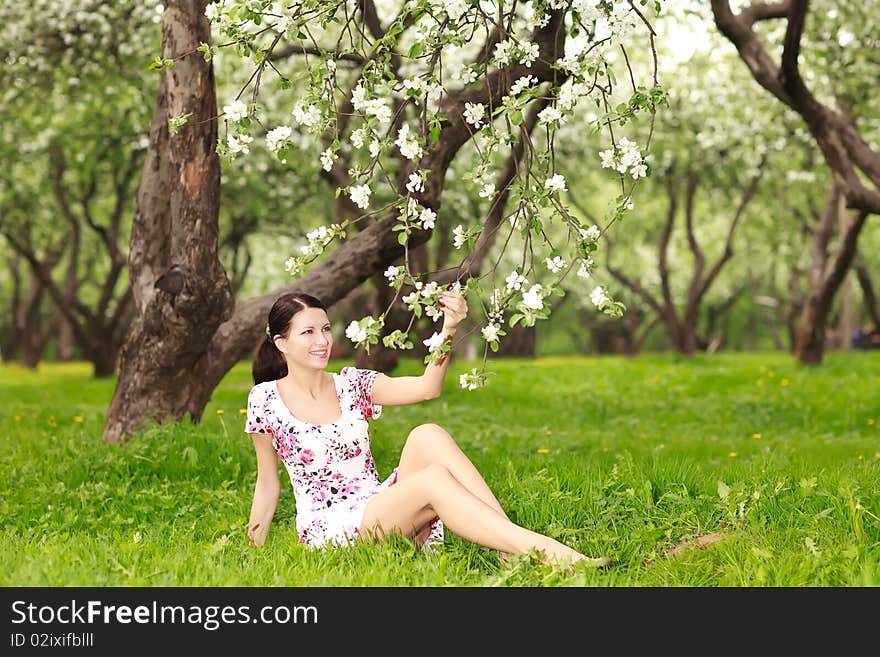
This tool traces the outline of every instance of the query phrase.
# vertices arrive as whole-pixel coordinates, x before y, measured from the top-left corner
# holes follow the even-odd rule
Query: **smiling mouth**
[[[326,357],[328,352],[326,351],[323,351],[319,352],[310,352],[310,356],[311,355],[315,357],[322,357],[320,358]]]

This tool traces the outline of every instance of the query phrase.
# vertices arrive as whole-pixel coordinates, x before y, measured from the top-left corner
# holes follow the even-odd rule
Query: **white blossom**
[[[322,167],[324,171],[330,171],[332,168],[334,160],[338,158],[337,154],[333,152],[332,148],[328,148],[321,152],[320,160],[321,158]]]
[[[466,238],[463,226],[460,224],[454,228],[453,232],[454,242],[453,241],[454,248],[459,249],[465,244]]]
[[[539,284],[535,284],[526,292],[522,296],[523,303],[526,307],[536,311],[543,309],[544,306],[542,292],[542,286]]]
[[[517,271],[514,271],[506,277],[506,289],[519,291],[522,287],[528,283],[527,279]]]
[[[436,213],[432,209],[428,208],[423,208],[419,215],[419,219],[421,223],[421,227],[424,229],[433,229],[435,226],[436,217]]]
[[[407,182],[406,189],[411,193],[424,191],[424,180],[421,174],[416,172],[410,174]]]
[[[597,242],[601,235],[601,231],[597,225],[593,225],[586,229],[580,229],[579,231],[582,239],[587,240],[591,242]]]
[[[548,268],[552,273],[557,273],[563,269],[566,265],[565,261],[559,256],[555,256],[554,258],[546,258],[546,264]]]
[[[233,134],[228,134],[227,141],[228,150],[230,154],[236,154],[241,153],[246,155],[249,154],[248,144],[252,142],[253,138],[246,134],[242,134],[237,136]]]
[[[275,152],[292,136],[292,129],[288,126],[281,125],[269,131],[266,136],[266,145],[269,151]]]
[[[352,320],[345,332],[346,337],[350,339],[352,342],[359,343],[364,341],[367,339],[368,335],[366,328],[361,328],[358,321]]]
[[[492,342],[497,340],[500,327],[494,324],[489,324],[480,331],[487,342]]]
[[[360,209],[368,209],[371,192],[370,187],[366,184],[358,186],[354,186],[350,188],[350,198]]]
[[[236,99],[229,105],[225,105],[223,108],[223,113],[229,121],[240,121],[248,116],[247,107],[243,101]]]
[[[607,294],[603,286],[599,285],[592,292],[590,297],[592,302],[596,307],[600,309],[610,301],[610,299]]]
[[[565,178],[560,174],[555,174],[546,180],[544,185],[546,190],[551,193],[558,191],[567,191]]]
[[[363,147],[365,140],[366,136],[366,132],[365,128],[358,128],[352,132],[349,138],[351,142],[355,147],[359,149]]]
[[[476,103],[465,102],[465,108],[463,115],[467,123],[471,124],[475,127],[479,127],[482,120],[485,114],[485,106],[480,103]]]
[[[509,94],[512,96],[518,96],[524,90],[536,82],[538,79],[533,76],[529,75],[518,78],[511,87]]]
[[[423,341],[427,348],[429,353],[434,353],[444,342],[445,338],[443,334],[435,332],[431,337]]]
[[[303,108],[302,103],[297,103],[291,112],[294,118],[299,124],[307,127],[311,127],[317,125],[321,118],[320,111],[313,105]]]
[[[410,160],[415,160],[421,157],[423,151],[421,146],[415,138],[410,136],[410,129],[408,124],[403,124],[398,132],[398,136],[395,142],[403,156]]]
[[[539,48],[538,44],[527,42],[521,43],[522,57],[520,61],[530,68],[532,63],[539,57]]]

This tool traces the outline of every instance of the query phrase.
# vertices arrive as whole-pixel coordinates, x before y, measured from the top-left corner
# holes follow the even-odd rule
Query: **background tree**
[[[0,146],[6,166],[0,176],[0,234],[40,286],[32,288],[31,299],[52,299],[54,321],[49,335],[43,338],[31,319],[23,334],[40,345],[38,351],[32,343],[26,359],[34,364],[51,337],[58,354],[70,356],[73,341],[82,357],[92,362],[96,376],[113,375],[117,352],[132,312],[126,272],[127,213],[130,207],[136,172],[142,161],[145,146],[141,142],[149,84],[139,53],[155,44],[153,9],[141,3],[103,3],[82,1],[61,15],[52,2],[38,2],[26,12],[10,5],[0,8],[0,44],[9,55],[0,76]],[[25,310],[24,317],[36,317],[35,312]]]
[[[871,144],[877,130],[870,122],[877,101],[875,53],[879,44],[876,29],[863,16],[876,15],[880,6],[876,1],[852,5],[816,1],[811,6],[807,0],[789,0],[773,3],[753,3],[735,14],[727,0],[712,0],[711,7],[717,27],[733,44],[756,81],[779,100],[797,112],[807,125],[835,178],[835,184],[853,213],[844,219],[837,250],[827,268],[813,279],[813,285],[807,296],[796,334],[795,354],[803,363],[821,363],[824,346],[826,321],[833,299],[855,257],[859,235],[869,214],[880,212],[880,154]],[[784,31],[771,27],[763,40],[782,45],[782,50],[778,65],[771,54],[775,47],[766,45],[756,31],[761,24],[782,19]]]

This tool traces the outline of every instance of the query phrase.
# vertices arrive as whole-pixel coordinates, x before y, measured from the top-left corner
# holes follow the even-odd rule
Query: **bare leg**
[[[392,532],[411,537],[436,515],[454,532],[466,540],[506,553],[521,554],[536,548],[544,555],[545,561],[553,563],[586,561],[593,565],[604,566],[611,562],[607,559],[591,559],[556,540],[515,524],[491,507],[461,484],[445,466],[431,464],[373,497],[366,507],[360,531],[365,534],[369,533],[379,538]]]
[[[508,518],[505,512],[478,470],[458,446],[450,433],[437,424],[431,423],[417,426],[411,431],[403,448],[398,469],[398,481],[402,481],[431,464],[438,464],[446,467],[455,478],[469,491],[502,516]],[[427,539],[430,528],[430,519],[427,525],[419,529],[416,539],[421,543]],[[507,562],[506,553],[500,552],[502,560]]]

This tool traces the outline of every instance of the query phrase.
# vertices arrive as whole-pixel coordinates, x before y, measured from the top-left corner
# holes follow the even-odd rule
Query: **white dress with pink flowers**
[[[379,371],[346,367],[337,374],[332,374],[342,414],[341,418],[335,422],[319,424],[305,422],[295,418],[281,399],[275,380],[254,385],[249,393],[245,432],[270,434],[277,454],[286,467],[293,487],[296,504],[296,527],[300,542],[314,547],[349,546],[358,536],[366,505],[372,497],[395,483],[397,479],[397,467],[384,481],[380,481],[370,447],[368,420],[379,418],[383,407],[372,404],[372,385]],[[436,517],[424,547],[434,549],[443,542],[443,523]]]

